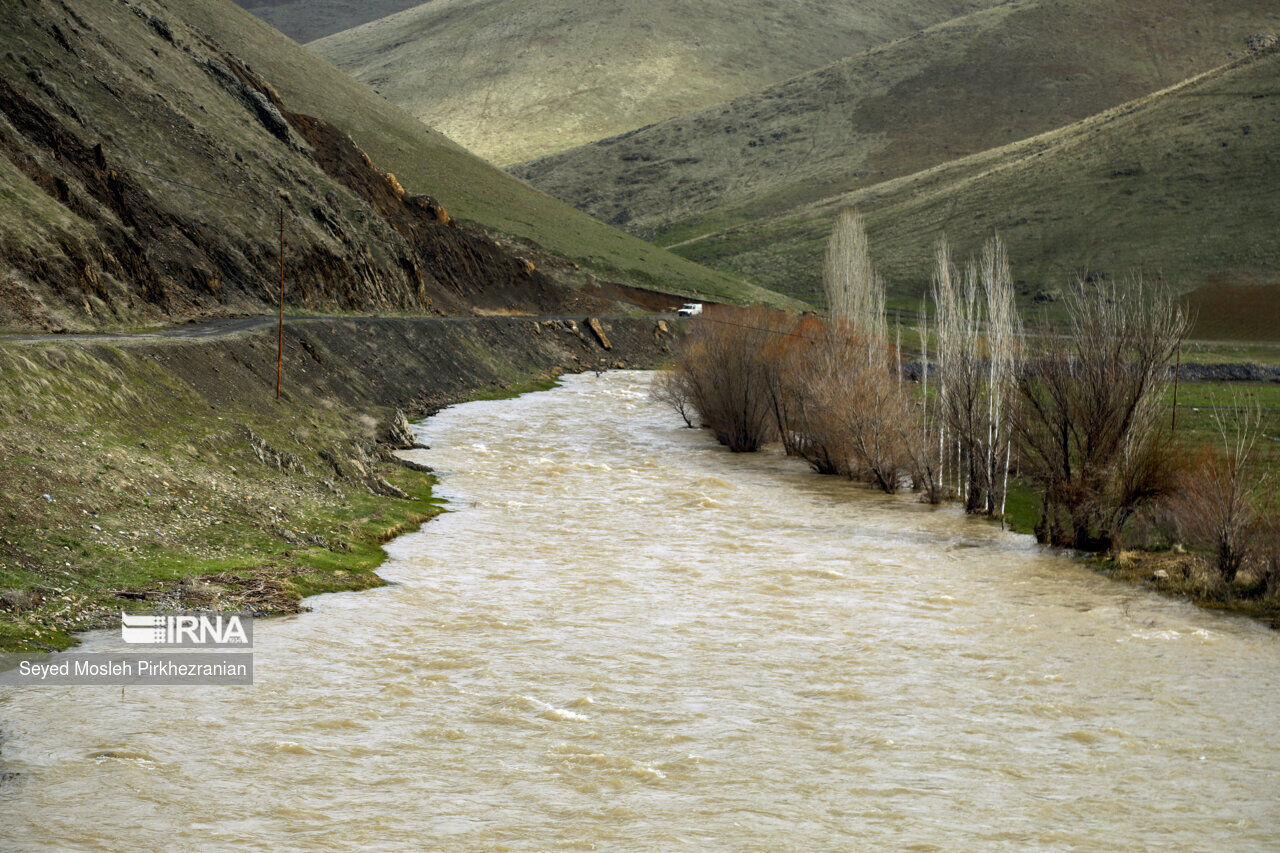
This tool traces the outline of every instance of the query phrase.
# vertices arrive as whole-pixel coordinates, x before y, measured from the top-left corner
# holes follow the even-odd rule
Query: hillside
[[[784,4],[767,0],[659,0],[641,5],[619,0],[436,0],[314,43],[312,49],[481,156],[501,164],[536,157],[632,129],[742,94],[978,8],[994,5],[1000,0],[790,0]]]
[[[1049,303],[1071,273],[1086,270],[1096,275],[1123,276],[1137,269],[1160,274],[1181,288],[1192,290],[1201,310],[1199,335],[1275,339],[1280,328],[1280,247],[1275,226],[1280,219],[1280,49],[1274,47],[1174,87],[1120,106],[1059,130],[797,209],[788,215],[739,226],[681,247],[692,256],[780,282],[798,282],[797,291],[815,298],[819,263],[825,239],[838,206],[851,203],[866,212],[875,259],[898,294],[918,294],[929,279],[933,241],[945,233],[960,254],[973,251],[991,231],[999,231],[1007,241],[1023,298]]]
[[[587,271],[632,284],[732,300],[753,299],[776,301],[778,296],[746,285],[740,280],[693,264],[597,221],[503,173],[396,106],[371,94],[369,87],[349,77],[226,0],[193,0],[182,5],[184,18],[225,43],[236,44],[283,95],[302,112],[321,117],[349,133],[376,162],[396,175],[408,191],[427,193],[439,199],[454,216],[479,223],[488,230],[534,246],[579,263]]]
[[[592,281],[590,274],[524,245],[497,242],[456,215],[578,257],[609,275],[676,290],[713,291],[731,297],[746,293],[730,278],[704,270],[591,220],[489,167],[225,0],[195,0],[184,7],[185,22],[169,16],[162,3],[32,2],[4,33],[0,98],[0,326],[80,328],[260,311],[275,301],[278,215],[282,193],[288,244],[287,275],[292,304],[305,308],[466,312],[479,309],[545,311],[591,300],[562,286]],[[358,131],[355,141],[325,115],[338,115]],[[561,269],[555,282],[544,272]]]
[[[424,0],[234,0],[238,5],[252,12],[257,16],[299,43],[304,43],[396,13],[420,4]]]
[[[1120,9],[1102,0],[1018,0],[977,12],[743,97],[632,132],[510,168],[510,172],[598,217],[668,245],[736,223],[778,215],[803,204],[907,174],[1060,127],[1180,81],[1242,54],[1249,33],[1280,27],[1280,8],[1267,0],[1136,0]],[[760,281],[781,282],[766,272]]]

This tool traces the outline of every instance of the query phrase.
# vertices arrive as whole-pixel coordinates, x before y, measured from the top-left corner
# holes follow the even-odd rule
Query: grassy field
[[[1221,293],[1222,285],[1249,285],[1250,330],[1273,340],[1280,319],[1280,247],[1273,226],[1280,218],[1274,152],[1280,141],[1280,53],[1274,49],[1062,129],[805,207],[779,218],[762,219],[680,245],[678,251],[694,259],[760,278],[803,298],[817,299],[821,256],[834,215],[842,204],[854,204],[866,212],[873,257],[897,294],[919,293],[931,276],[933,242],[946,233],[960,258],[976,249],[992,231],[999,231],[1009,248],[1020,297],[1027,303],[1052,306],[1063,284],[1078,271],[1121,279],[1136,269],[1161,276],[1181,290]],[[1200,328],[1224,331],[1241,312],[1231,302],[1199,298]]]
[[[1262,0],[1217,0],[1213,2],[1140,0],[1119,10],[1102,0],[1016,0],[958,18],[747,95],[609,139],[513,167],[513,173],[603,219],[671,245],[746,222],[769,219],[805,205],[1067,125],[1226,62],[1241,51],[1246,35],[1280,22],[1275,6]]]
[[[1265,365],[1280,365],[1280,343],[1273,343],[1242,341],[1218,341],[1192,340],[1184,343],[1182,351],[1183,363],[1251,363]]]
[[[408,11],[312,43],[315,51],[475,152],[499,164],[524,160],[623,132],[740,95],[975,9],[993,5],[998,0],[884,0],[878,3],[844,3],[833,0],[789,0],[786,4],[756,0],[656,0],[642,5],[618,0],[433,0]]]
[[[1280,477],[1280,383],[1216,382],[1181,382],[1176,395],[1178,406],[1175,434],[1177,439],[1193,447],[1207,445],[1222,446],[1214,416],[1217,409],[1259,407],[1261,416],[1261,436],[1257,446],[1257,459],[1262,466],[1271,472],[1271,477]],[[1167,402],[1171,407],[1173,392],[1170,388]],[[1174,425],[1171,416],[1170,427]]]

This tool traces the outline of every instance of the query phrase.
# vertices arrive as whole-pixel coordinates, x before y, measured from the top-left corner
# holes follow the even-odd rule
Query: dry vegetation
[[[1043,508],[1037,534],[1042,541],[1087,550],[1118,548],[1126,522],[1144,504],[1172,493],[1174,487],[1173,456],[1168,437],[1157,421],[1174,357],[1189,324],[1184,313],[1167,289],[1146,287],[1139,281],[1127,287],[1075,283],[1067,299],[1067,325],[1057,343],[1025,360],[1019,368],[1018,383],[1022,405],[1018,434],[1030,475],[1041,491]]]
[[[824,275],[829,316],[786,318],[760,308],[696,319],[675,369],[658,382],[656,396],[676,408],[690,426],[700,422],[735,452],[754,451],[775,440],[818,472],[861,480],[886,492],[915,488],[926,501],[957,500],[969,512],[1003,519],[1012,479],[1032,487],[1038,506],[1037,538],[1043,543],[1113,556],[1132,570],[1136,555],[1121,550],[1133,541],[1192,549],[1174,567],[1146,571],[1156,586],[1272,618],[1280,613],[1280,502],[1272,496],[1260,449],[1262,410],[1256,405],[1227,405],[1213,409],[1216,442],[1178,441],[1162,413],[1175,357],[1191,321],[1169,288],[1137,279],[1124,284],[1075,281],[1064,300],[1065,325],[1051,334],[1025,335],[1014,307],[1013,277],[1003,244],[996,235],[960,271],[944,242],[937,247],[931,330],[927,313],[919,328],[924,360],[917,382],[906,378],[899,347],[890,341],[884,315],[884,286],[871,261],[862,219],[852,210],[840,212],[828,246]]]
[[[1280,515],[1269,492],[1270,476],[1258,463],[1261,411],[1258,407],[1236,405],[1213,412],[1220,442],[1203,448],[1191,464],[1184,469],[1171,503],[1177,531],[1185,541],[1201,548],[1211,555],[1216,572],[1224,584],[1233,584],[1242,568],[1252,566],[1269,592],[1275,593],[1280,545]]]
[[[731,451],[753,451],[772,440],[781,440],[787,452],[806,460],[818,472],[868,480],[888,493],[914,481],[918,474],[910,448],[921,440],[915,428],[919,418],[905,389],[896,350],[889,344],[884,316],[884,285],[871,264],[862,219],[852,210],[839,217],[829,248],[826,265],[829,303],[836,307],[826,321],[811,317],[787,319],[764,309],[743,309],[695,321],[672,376],[658,384],[660,398],[674,405],[688,421],[691,410]]]

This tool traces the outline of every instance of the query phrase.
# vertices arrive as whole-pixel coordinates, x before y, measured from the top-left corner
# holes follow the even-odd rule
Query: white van
[[[677,316],[682,317],[691,317],[701,314],[704,306],[700,303],[685,303],[677,312]]]

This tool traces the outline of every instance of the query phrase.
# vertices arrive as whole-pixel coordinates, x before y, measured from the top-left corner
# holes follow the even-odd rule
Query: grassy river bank
[[[605,321],[610,349],[575,323],[506,318],[444,323],[397,319],[356,319],[294,324],[287,332],[284,396],[275,400],[275,334],[260,331],[207,341],[152,341],[119,344],[51,343],[0,346],[0,627],[0,651],[52,651],[74,645],[74,632],[113,624],[119,609],[216,608],[278,613],[297,611],[308,594],[380,586],[381,544],[442,512],[431,473],[399,462],[387,437],[398,408],[418,417],[455,402],[504,396],[551,386],[560,372],[654,361],[665,354],[671,336],[646,318]]]
[[[1093,569],[1110,577],[1193,602],[1202,607],[1250,616],[1280,631],[1280,597],[1267,593],[1264,580],[1253,570],[1242,571],[1232,583],[1224,583],[1211,568],[1211,555],[1187,549],[1159,532],[1140,525],[1129,547],[1114,554],[1080,556]],[[1178,389],[1175,439],[1190,453],[1222,442],[1214,418],[1215,406],[1257,406],[1262,416],[1259,440],[1255,450],[1257,466],[1273,485],[1280,476],[1280,384],[1269,382],[1183,382]],[[1011,484],[1005,516],[1007,526],[1018,533],[1033,534],[1040,515],[1040,498],[1032,485],[1021,480]],[[1261,345],[1248,353],[1273,356],[1262,363],[1274,364],[1274,351]],[[1221,344],[1210,350],[1209,357],[1224,361]],[[1169,389],[1164,403],[1172,415],[1173,389]]]

